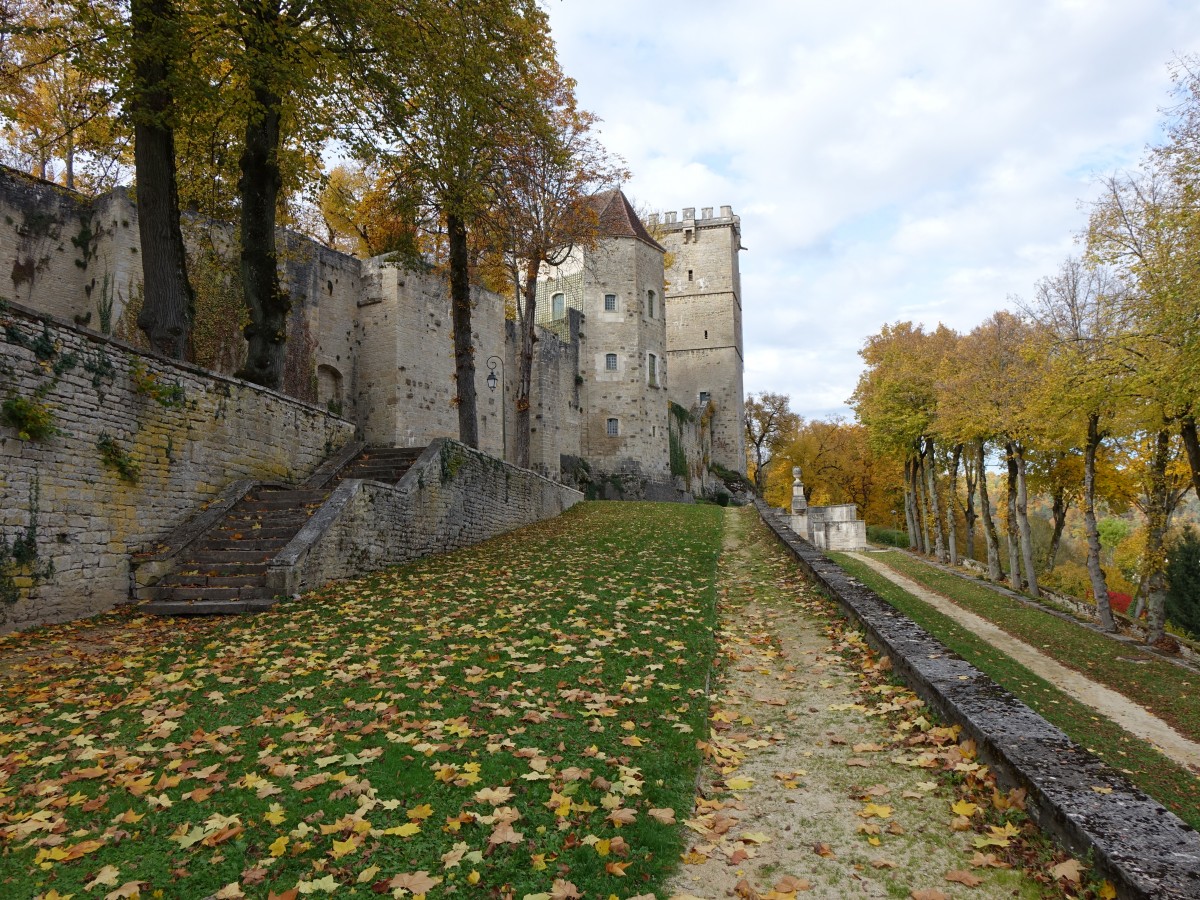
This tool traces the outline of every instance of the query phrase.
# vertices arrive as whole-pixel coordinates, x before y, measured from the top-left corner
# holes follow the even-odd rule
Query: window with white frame
[[[613,294],[606,294],[604,298],[604,310],[607,312],[617,312],[617,295]]]
[[[565,295],[560,292],[552,295],[551,302],[552,318],[557,320],[564,318],[566,314],[565,301]]]
[[[617,418],[608,418],[606,421],[606,435],[612,437],[619,436],[619,422]]]
[[[605,357],[605,369],[608,371],[617,371],[617,354],[613,353],[608,353]]]

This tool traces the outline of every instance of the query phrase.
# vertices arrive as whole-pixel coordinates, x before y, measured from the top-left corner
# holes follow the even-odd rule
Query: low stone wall
[[[513,466],[447,438],[433,441],[396,486],[356,479],[343,482],[294,539],[271,564],[269,582],[275,594],[291,595],[316,588],[329,581],[353,576],[434,553],[465,547],[514,529],[558,515],[584,498],[581,493],[533,472]]]
[[[329,453],[354,438],[354,425],[321,408],[245,382],[170,361],[13,304],[0,311],[0,581],[0,632],[89,616],[130,598],[130,553],[149,548],[186,521],[230,483],[243,478],[297,483],[309,475]],[[49,431],[37,436],[38,420]]]
[[[862,626],[871,644],[891,658],[895,672],[923,699],[977,742],[980,754],[1006,784],[1026,788],[1030,812],[1039,826],[1080,856],[1091,853],[1100,872],[1114,883],[1121,898],[1200,898],[1200,834],[1131,784],[1124,776],[1089,753],[1007,691],[951,651],[821,554],[787,527],[782,515],[757,501],[762,518],[822,590]]]

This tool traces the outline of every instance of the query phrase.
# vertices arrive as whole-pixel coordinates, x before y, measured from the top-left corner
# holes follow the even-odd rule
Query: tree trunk
[[[1154,644],[1163,638],[1165,633],[1165,559],[1164,542],[1172,510],[1167,479],[1167,468],[1170,458],[1170,435],[1165,429],[1157,433],[1152,457],[1146,514],[1147,520],[1146,559],[1148,568],[1144,593],[1147,609],[1147,644]]]
[[[472,305],[470,293],[468,243],[467,231],[464,220],[455,215],[447,215],[449,246],[450,280],[455,362],[456,393],[460,440],[472,448],[478,448],[478,433],[474,354],[472,339]],[[518,432],[520,427],[518,410]]]
[[[1028,592],[1036,599],[1040,594],[1034,560],[1031,529],[1027,512],[1028,498],[1026,475],[1026,464],[1022,444],[1014,441],[1013,448],[1017,477],[1017,486],[1016,509],[1021,555]]]
[[[172,123],[174,99],[170,84],[170,53],[177,27],[177,14],[172,0],[133,0],[131,8],[132,27],[131,54],[133,59],[135,83],[132,111],[134,126],[138,221],[143,282],[143,303],[136,322],[154,350],[173,359],[191,359],[191,334],[194,317],[194,295],[187,276],[187,261],[180,223],[174,138]]]
[[[992,513],[987,487],[986,468],[986,450],[984,441],[978,443],[977,460],[977,474],[980,502],[980,514],[983,520],[988,566],[988,576],[991,581],[998,582],[1002,580],[1000,561],[999,536]]]
[[[946,524],[947,548],[949,561],[951,565],[957,566],[959,561],[957,548],[955,510],[955,506],[957,499],[957,489],[958,469],[962,451],[962,444],[956,444],[952,450],[949,475],[950,481],[950,489],[947,503]]]
[[[72,133],[66,136],[66,144],[64,152],[64,161],[65,165],[64,180],[65,187],[69,190],[75,190],[74,166],[75,158],[75,145]]]
[[[964,478],[966,491],[964,509],[964,515],[966,530],[966,552],[969,559],[976,560],[975,532],[977,516],[975,510],[974,501],[975,483],[979,474],[969,455],[963,455]]]
[[[914,482],[914,491],[916,498],[917,517],[919,521],[920,541],[920,549],[922,554],[929,555],[931,546],[928,523],[928,508],[924,485],[924,472],[923,461],[919,455],[914,460],[913,474]]]
[[[516,403],[515,448],[517,465],[523,468],[530,467],[531,417],[531,408],[530,404],[535,335],[536,292],[538,275],[540,267],[539,254],[534,254],[535,258],[528,262],[523,289],[523,314],[519,322],[520,330],[519,369]]]
[[[1011,443],[1005,445],[1007,470],[1007,495],[1006,499],[1007,517],[1006,529],[1009,566],[1009,583],[1013,590],[1020,591],[1022,586],[1020,568],[1019,538],[1017,520],[1017,469]]]
[[[915,550],[919,549],[918,534],[918,527],[915,509],[915,493],[913,489],[913,479],[911,473],[913,463],[911,459],[905,459],[904,464],[904,510],[910,550]]]
[[[1053,529],[1045,569],[1046,573],[1052,571],[1055,565],[1057,554],[1060,548],[1062,536],[1065,529],[1066,517],[1070,505],[1066,498],[1066,490],[1064,486],[1058,485],[1054,490],[1052,497],[1052,513]]]
[[[1180,432],[1189,463],[1192,483],[1196,496],[1200,499],[1200,437],[1197,432],[1197,425],[1194,415],[1187,415],[1180,418]]]
[[[1087,558],[1086,565],[1101,626],[1104,631],[1112,633],[1117,630],[1110,605],[1105,575],[1101,565],[1101,548],[1095,511],[1095,492],[1096,456],[1101,440],[1098,414],[1089,414],[1084,459],[1084,517],[1087,546]]]
[[[936,458],[933,438],[927,437],[925,441],[925,450],[928,461],[926,472],[927,489],[930,507],[930,518],[933,528],[935,552],[936,557],[939,562],[946,563],[945,539],[942,524],[936,477]]]
[[[275,389],[281,388],[286,349],[287,319],[291,304],[290,297],[281,288],[278,278],[275,237],[277,204],[282,181],[278,157],[282,98],[260,77],[252,86],[253,106],[247,117],[243,152],[240,161],[239,197],[240,203],[240,270],[244,300],[251,320],[244,332],[248,344],[246,361],[239,375],[247,380]],[[271,54],[271,48],[256,46],[248,39],[247,54],[252,58]],[[278,17],[273,10],[266,9],[261,15]],[[269,32],[269,24],[262,31]]]

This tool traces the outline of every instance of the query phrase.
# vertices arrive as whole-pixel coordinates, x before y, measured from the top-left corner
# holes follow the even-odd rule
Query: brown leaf
[[[1052,867],[1050,871],[1052,876],[1056,879],[1065,879],[1073,884],[1077,885],[1081,882],[1082,866],[1076,859],[1067,859],[1067,860]]]
[[[968,870],[951,870],[944,875],[945,880],[949,882],[961,883],[969,887],[975,887],[981,884],[983,880],[969,871]]]
[[[873,860],[872,861],[872,866],[877,869],[887,869],[896,868],[898,864],[891,860],[884,858],[878,858]]]
[[[774,886],[775,891],[781,893],[791,893],[810,890],[812,886],[808,880],[791,875],[785,875]]]
[[[555,879],[550,894],[551,900],[573,900],[582,896],[575,885],[571,882],[563,879]]]
[[[404,873],[394,876],[388,883],[393,891],[399,888],[406,889],[415,895],[420,894],[425,894],[432,888],[442,882],[441,878],[430,877],[429,873],[423,869],[413,873]]]
[[[759,900],[759,894],[747,880],[744,878],[737,882],[734,889],[735,894],[745,900]]]
[[[939,890],[930,888],[930,889],[913,890],[910,894],[911,900],[949,900],[948,896]]]
[[[294,887],[278,894],[273,891],[269,891],[268,896],[268,900],[297,900],[298,894],[298,889]]]
[[[624,878],[626,869],[632,862],[621,862],[611,861],[605,864],[605,870],[611,875]]]
[[[836,858],[836,854],[828,843],[815,843],[813,846],[813,851],[818,855],[825,858]]]

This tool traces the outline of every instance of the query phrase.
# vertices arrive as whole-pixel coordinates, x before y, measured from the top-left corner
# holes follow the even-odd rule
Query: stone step
[[[265,572],[259,572],[243,574],[233,574],[235,569],[223,570],[230,573],[217,575],[201,574],[188,575],[179,573],[174,573],[166,576],[154,586],[164,589],[182,587],[190,588],[195,587],[207,587],[234,588],[264,586],[266,582]]]
[[[159,583],[163,583],[166,579],[175,577],[191,579],[201,578],[210,579],[224,576],[235,577],[253,577],[264,578],[269,568],[269,561],[235,563],[235,564],[206,565],[190,560],[179,566],[176,572],[170,574],[161,579]]]
[[[186,569],[194,568],[207,569],[217,567],[225,567],[230,564],[245,563],[266,563],[276,554],[271,550],[197,550],[181,568]]]
[[[296,525],[301,525],[308,519],[307,515],[294,524],[287,521],[279,525],[277,517],[273,517],[257,527],[241,522],[232,522],[224,521],[207,534],[215,539],[244,539],[265,540],[283,538],[288,541],[293,537],[298,529]],[[237,534],[241,538],[233,538]]]
[[[202,552],[224,550],[249,550],[278,551],[287,545],[297,529],[291,529],[289,534],[285,536],[264,538],[260,536],[235,538],[229,535],[214,535],[203,540],[197,545],[197,551]]]
[[[174,616],[183,615],[230,615],[260,612],[271,608],[277,601],[271,598],[258,599],[214,601],[186,601],[154,600],[143,605],[140,610],[150,614]]]

